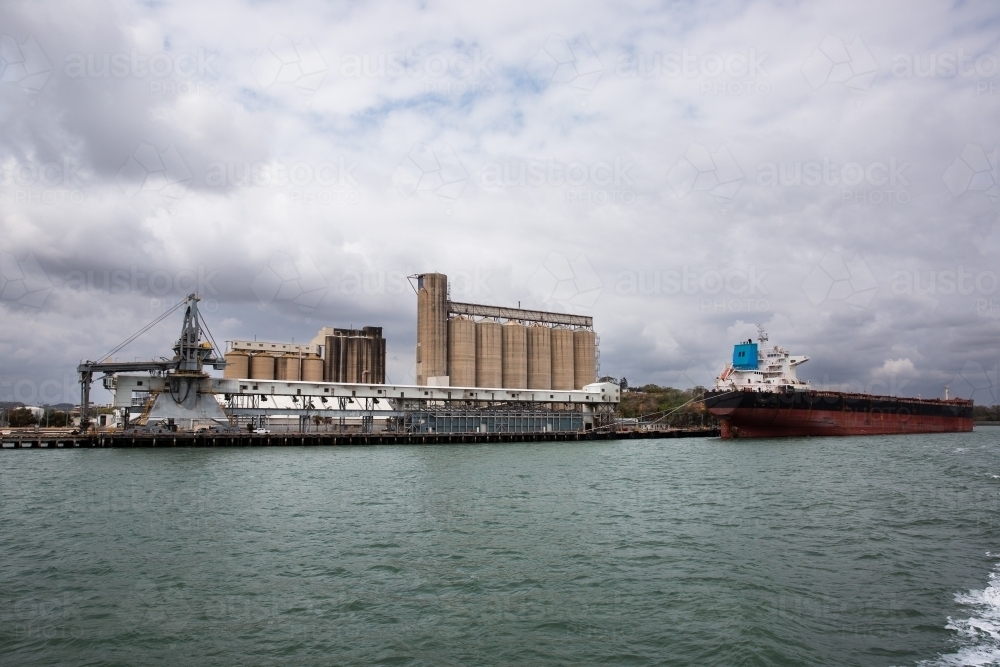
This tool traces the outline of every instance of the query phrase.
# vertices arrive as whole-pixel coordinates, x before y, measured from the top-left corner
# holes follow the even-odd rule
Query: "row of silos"
[[[323,382],[323,358],[314,354],[287,354],[255,353],[240,350],[233,350],[225,354],[227,364],[224,370],[224,378],[293,381]]]
[[[230,378],[286,381],[360,383],[385,384],[385,370],[386,342],[382,335],[382,328],[367,326],[359,330],[323,327],[310,344],[285,343],[253,340],[230,340],[230,350],[226,355],[227,364],[223,377]]]
[[[596,334],[590,329],[571,329],[560,326],[550,327],[540,323],[525,325],[512,320],[502,325],[494,320],[486,319],[477,322],[465,316],[458,316],[448,320],[448,369],[449,383],[453,386],[569,390],[580,389],[596,380]]]
[[[382,327],[365,327],[361,330],[347,329],[333,329],[332,335],[325,336],[325,381],[330,382],[385,384],[385,374],[386,342],[382,335]]]

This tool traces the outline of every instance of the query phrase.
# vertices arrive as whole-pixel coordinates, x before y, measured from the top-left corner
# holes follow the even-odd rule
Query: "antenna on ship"
[[[944,400],[949,400],[949,396],[950,386],[946,384],[944,387]]]
[[[761,344],[768,342],[768,334],[764,330],[763,325],[758,325],[758,339]]]

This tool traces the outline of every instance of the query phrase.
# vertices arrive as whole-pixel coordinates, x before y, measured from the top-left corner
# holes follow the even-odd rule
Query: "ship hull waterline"
[[[958,432],[973,431],[972,402],[958,399],[942,401],[821,392],[802,392],[774,393],[731,391],[727,392],[710,392],[705,402],[710,413],[721,421],[721,438],[789,437],[794,436],[842,436]]]

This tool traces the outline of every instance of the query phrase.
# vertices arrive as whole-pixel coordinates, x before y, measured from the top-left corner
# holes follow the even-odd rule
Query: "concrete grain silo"
[[[343,344],[346,340],[344,336],[338,335],[325,335],[324,356],[324,380],[327,382],[344,382],[346,375],[346,357],[342,349]]]
[[[363,372],[363,347],[361,339],[357,336],[351,336],[346,339],[346,375],[345,382],[353,384],[360,383]]]
[[[527,388],[527,327],[511,319],[503,325],[501,334],[502,342],[502,388]]]
[[[535,324],[527,328],[527,385],[529,389],[551,389],[551,353],[550,328],[542,324]]]
[[[579,390],[588,384],[596,382],[596,336],[594,331],[585,329],[578,329],[573,332],[574,358],[574,376],[575,388]]]
[[[385,384],[385,340],[382,336],[382,328],[365,326],[362,330],[348,329],[330,329],[331,333],[325,336],[325,379],[330,382]]]
[[[418,385],[527,389],[573,391],[596,380],[596,349],[592,318],[588,316],[535,310],[509,307],[450,301],[447,277],[439,272],[414,275],[418,305],[417,330],[416,377]]]
[[[323,359],[318,355],[310,354],[303,357],[301,364],[302,381],[311,382],[323,382]]]
[[[286,381],[299,381],[301,378],[301,361],[298,354],[286,353],[277,358],[277,368],[276,379]]]
[[[430,273],[417,276],[418,316],[417,323],[416,375],[418,385],[428,385],[431,378],[442,378],[448,375],[449,358],[448,339],[448,309],[447,276],[437,273]],[[457,383],[452,379],[451,384]]]
[[[365,326],[362,330],[364,353],[362,357],[362,368],[359,374],[362,382],[384,384],[385,377],[386,342],[382,335],[382,327]]]
[[[558,326],[551,329],[551,389],[556,390],[571,390],[575,389],[574,374],[574,340],[573,331],[562,326]]]
[[[258,353],[252,355],[250,359],[250,376],[253,379],[268,380],[273,380],[275,376],[275,357],[268,353]]]
[[[501,325],[494,320],[482,320],[476,323],[476,379],[475,386],[479,387],[500,388],[502,384],[502,358]]]
[[[462,316],[448,320],[447,333],[447,341],[448,361],[447,372],[442,375],[449,375],[451,386],[466,387],[476,387],[476,323],[472,320]]]
[[[223,378],[240,379],[250,378],[250,370],[249,366],[250,358],[249,354],[243,351],[236,350],[226,353],[225,358],[227,364],[224,370]]]

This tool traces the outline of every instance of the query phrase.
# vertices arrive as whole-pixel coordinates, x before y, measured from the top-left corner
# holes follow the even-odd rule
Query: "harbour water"
[[[735,441],[712,439],[475,445],[236,449],[0,451],[0,663],[15,665],[319,665],[342,664],[441,665],[1000,665],[1000,427],[963,434]]]

